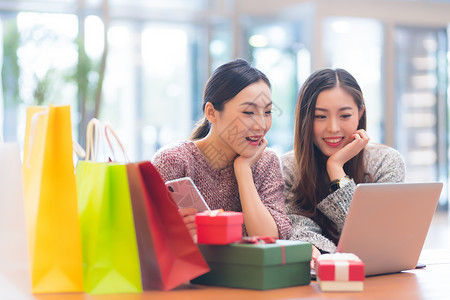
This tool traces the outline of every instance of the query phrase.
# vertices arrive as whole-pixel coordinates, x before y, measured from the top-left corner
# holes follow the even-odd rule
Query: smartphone
[[[165,183],[175,202],[179,208],[196,208],[200,212],[207,210],[210,210],[207,204],[192,180],[189,176],[177,179],[168,181]]]

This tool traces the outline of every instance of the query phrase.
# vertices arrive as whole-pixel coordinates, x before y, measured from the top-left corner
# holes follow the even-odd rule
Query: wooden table
[[[32,295],[29,291],[27,276],[21,276],[19,272],[7,277],[0,273],[0,299],[11,300],[19,299],[24,300],[32,299],[53,300],[59,299],[76,300],[84,299],[95,300],[143,300],[147,299],[157,300],[162,299],[166,300],[177,299],[237,299],[294,299],[298,298],[319,299],[421,299],[450,299],[450,249],[436,250],[425,249],[422,253],[420,261],[427,264],[426,268],[413,270],[394,274],[369,277],[365,279],[363,292],[321,292],[317,282],[312,281],[310,285],[262,291],[205,286],[186,284],[168,292],[156,291],[150,291],[138,294],[90,295],[81,293],[75,294],[56,294]],[[25,269],[22,275],[26,275]]]

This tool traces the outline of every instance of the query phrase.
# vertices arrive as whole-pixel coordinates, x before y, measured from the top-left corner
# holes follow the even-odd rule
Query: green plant
[[[5,106],[16,105],[21,102],[20,96],[18,79],[20,75],[20,70],[18,62],[17,49],[18,49],[20,36],[15,19],[10,19],[3,23],[3,54],[2,77],[3,97]]]

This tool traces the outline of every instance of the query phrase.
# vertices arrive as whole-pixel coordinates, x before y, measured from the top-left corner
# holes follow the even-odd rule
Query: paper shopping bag
[[[85,291],[93,294],[142,292],[139,261],[126,168],[125,164],[113,163],[106,163],[87,161],[79,161],[76,170],[78,189],[80,218],[82,237],[84,281]]]
[[[127,164],[128,178],[133,209],[140,261],[143,289],[152,289],[169,290],[209,271],[209,267],[200,252],[197,246],[193,241],[182,219],[174,202],[171,198],[162,178],[150,161],[144,162]]]
[[[21,163],[19,151],[19,145],[15,143],[10,143],[2,144],[0,141],[0,246],[0,277],[4,277],[8,281],[3,287],[0,282],[0,290],[13,297],[19,296],[28,293],[31,285],[29,273],[27,243],[26,236],[25,213],[23,195],[23,185]]]
[[[83,292],[82,275],[81,241],[77,205],[76,186],[73,159],[71,122],[69,106],[50,106],[48,107],[28,107],[23,160],[24,192],[30,262],[30,268],[33,293],[71,292]]]

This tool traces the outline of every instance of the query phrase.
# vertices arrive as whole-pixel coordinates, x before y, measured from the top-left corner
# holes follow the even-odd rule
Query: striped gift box
[[[317,279],[322,291],[363,291],[364,273],[364,263],[355,255],[351,253],[336,253],[334,254],[324,254],[318,257],[316,267]]]

